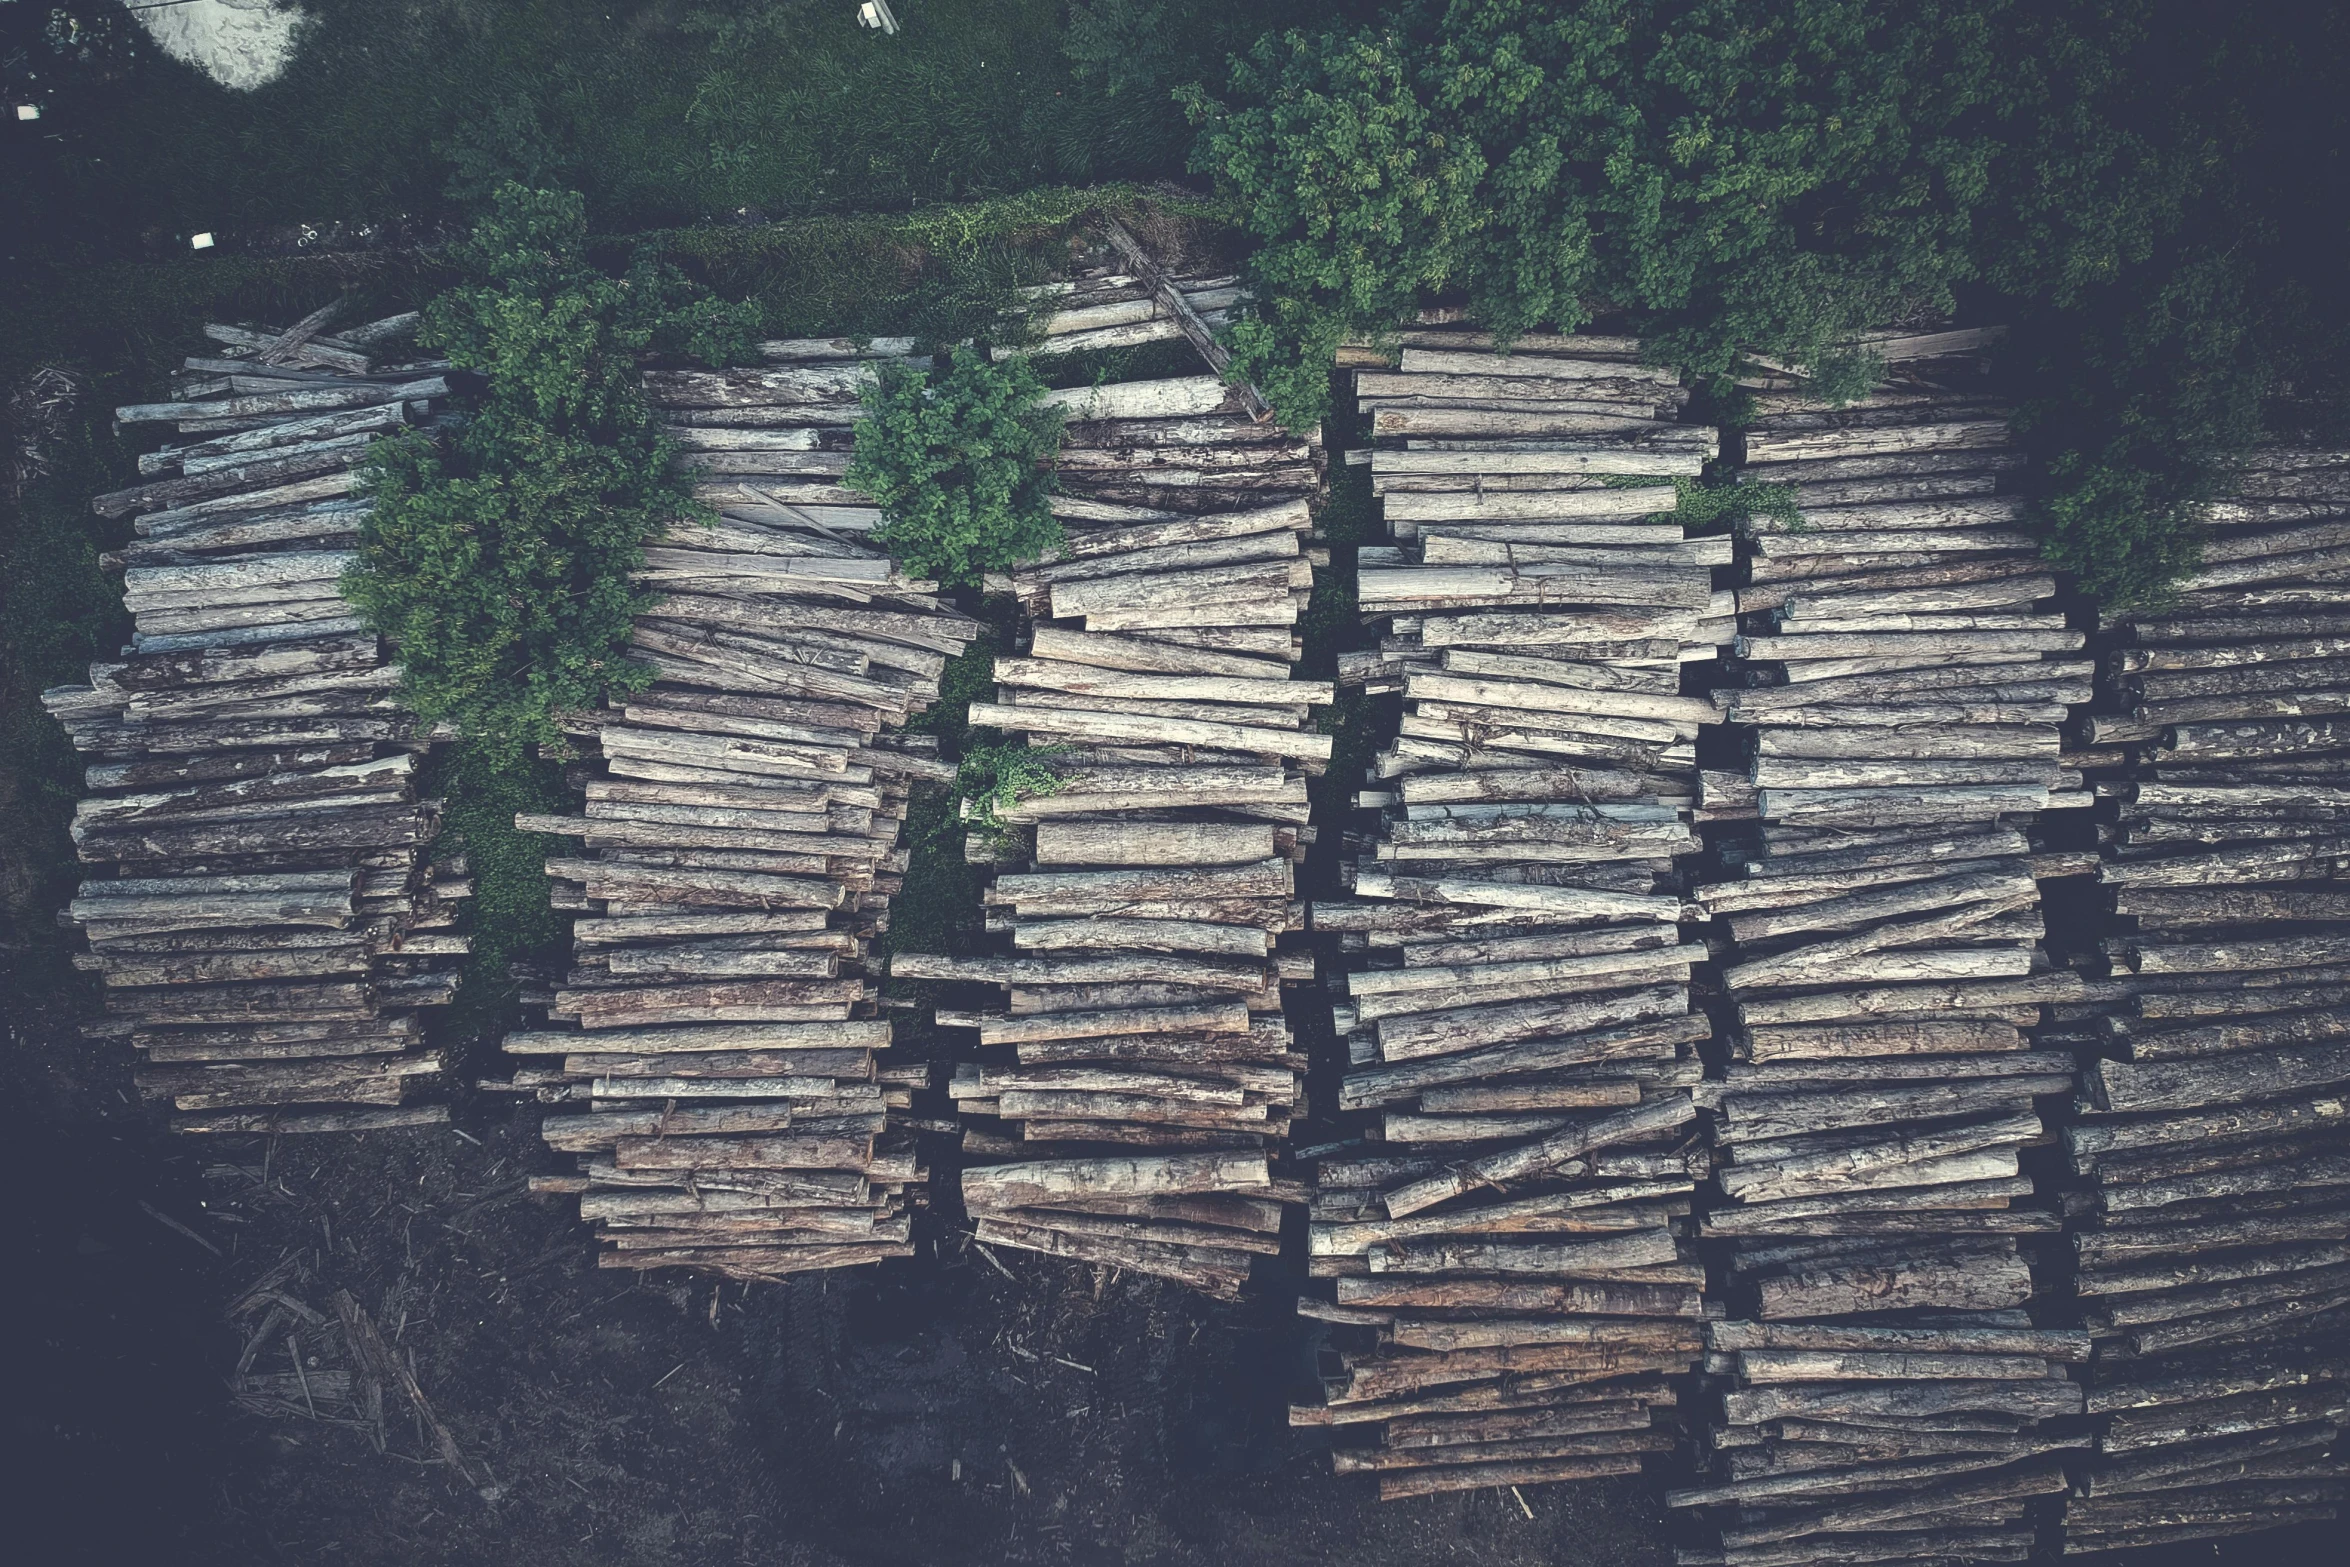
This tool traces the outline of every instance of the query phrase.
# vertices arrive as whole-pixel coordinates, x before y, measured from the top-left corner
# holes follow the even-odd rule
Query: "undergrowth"
[[[1773,521],[1789,531],[1801,532],[1804,526],[1793,486],[1781,483],[1721,483],[1702,478],[1676,477],[1671,481],[1677,503],[1664,517],[1685,529],[1728,524],[1734,531],[1748,532],[1757,519]]]
[[[571,921],[551,906],[545,863],[549,854],[577,846],[577,840],[519,831],[514,824],[516,813],[569,814],[575,805],[558,763],[526,758],[500,758],[471,743],[463,742],[438,750],[422,787],[445,801],[441,838],[433,845],[436,857],[462,850],[474,889],[463,914],[470,947],[457,996],[446,1020],[459,1039],[473,1041],[503,1030],[515,1004],[518,987],[509,970],[516,960],[543,956],[561,965]]]

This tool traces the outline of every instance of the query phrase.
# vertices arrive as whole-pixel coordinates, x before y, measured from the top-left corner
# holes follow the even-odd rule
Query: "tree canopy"
[[[2110,601],[2143,601],[2193,560],[2191,506],[2223,454],[2260,430],[2261,370],[2299,358],[2286,339],[2326,313],[2295,306],[2313,293],[2260,273],[2308,265],[2265,242],[2296,199],[2275,172],[2325,148],[2325,177],[2340,181],[2341,135],[2326,63],[2343,61],[2341,22],[2149,0],[1591,0],[1402,0],[1379,25],[1268,35],[1235,61],[1229,93],[1185,95],[1200,135],[1193,156],[1262,245],[1249,265],[1259,304],[1232,332],[1236,359],[1294,427],[1325,413],[1330,352],[1348,335],[1381,336],[1432,297],[1460,298],[1504,339],[1543,325],[1570,332],[1602,313],[1628,317],[1654,357],[1700,379],[1725,375],[1744,352],[1806,367],[1830,398],[1856,393],[1871,371],[1858,337],[1867,329],[1976,306],[2030,319],[2017,344],[2040,358],[2033,419],[2049,458],[2042,518],[2056,554]]]

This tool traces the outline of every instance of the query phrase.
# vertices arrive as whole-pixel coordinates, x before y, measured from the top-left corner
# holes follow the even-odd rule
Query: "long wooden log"
[[[1694,1119],[1695,1104],[1685,1093],[1669,1093],[1654,1101],[1570,1128],[1533,1143],[1486,1157],[1386,1193],[1381,1202],[1390,1218],[1402,1218],[1485,1185],[1494,1185],[1550,1169],[1579,1154],[1668,1132]]]

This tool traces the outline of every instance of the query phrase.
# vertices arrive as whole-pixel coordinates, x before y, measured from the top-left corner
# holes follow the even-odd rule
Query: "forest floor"
[[[1143,1278],[959,1243],[932,1219],[919,1258],[873,1270],[752,1286],[598,1271],[590,1238],[565,1201],[530,1197],[523,1178],[558,1162],[539,1145],[536,1109],[486,1097],[461,1106],[456,1126],[353,1137],[168,1142],[130,1102],[125,1051],[79,1041],[69,986],[30,1014],[12,1010],[45,987],[12,985],[0,1100],[15,1107],[5,1178],[27,1223],[6,1301],[13,1409],[0,1468],[11,1479],[10,1540],[41,1562],[568,1564],[1148,1564],[1547,1564],[1628,1567],[1666,1561],[1655,1494],[1634,1481],[1376,1504],[1365,1479],[1338,1480],[1283,1408],[1310,1375],[1314,1347],[1277,1283],[1234,1306]],[[391,1395],[383,1452],[360,1427],[243,1412],[229,1389],[251,1321],[228,1321],[230,1304],[274,1271],[282,1292],[323,1313],[344,1289],[371,1311],[453,1438],[471,1480],[442,1460],[403,1400]]]

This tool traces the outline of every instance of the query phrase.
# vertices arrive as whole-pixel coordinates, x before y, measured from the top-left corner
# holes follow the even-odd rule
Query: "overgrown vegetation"
[[[445,801],[442,835],[433,852],[463,851],[475,891],[464,907],[470,954],[447,1023],[461,1039],[479,1039],[502,1032],[520,989],[510,973],[516,959],[544,957],[559,961],[569,937],[570,919],[550,904],[546,856],[578,841],[516,830],[516,813],[567,814],[575,808],[575,796],[564,784],[560,763],[524,758],[500,764],[481,748],[462,744],[438,749],[425,788]]]
[[[2142,256],[2179,210],[2182,151],[2131,130],[2119,105],[2146,19],[2100,1],[1931,0],[1895,7],[1855,0],[1600,0],[1568,8],[1518,0],[1408,0],[1377,29],[1264,38],[1236,69],[1229,107],[1195,94],[1200,168],[1214,172],[1265,245],[1251,266],[1273,306],[1238,342],[1245,363],[1268,376],[1299,355],[1323,364],[1341,334],[1391,327],[1427,292],[1465,293],[1480,319],[1507,336],[1550,322],[1570,331],[1606,304],[1636,312],[1657,356],[1695,376],[1720,376],[1748,349],[1812,367],[1830,393],[1854,388],[1868,367],[1849,347],[1858,331],[1918,308],[1949,310],[1962,283],[2027,284],[2062,303]],[[1292,419],[1320,413],[1302,384],[1284,389]]]
[[[1792,530],[1801,530],[1801,516],[1792,485],[1775,483],[1757,484],[1722,483],[1700,478],[1678,477],[1672,480],[1676,505],[1666,514],[1673,523],[1685,529],[1728,523],[1736,531],[1747,531],[1756,518],[1768,519]]]
[[[856,427],[854,452],[844,483],[874,497],[885,520],[876,537],[910,571],[951,589],[977,587],[983,575],[1034,559],[1063,542],[1063,530],[1049,509],[1052,459],[1060,446],[1062,419],[1059,409],[1041,404],[1044,387],[1023,357],[993,363],[983,351],[957,346],[944,373],[894,365],[884,367]]]
[[[2050,552],[2111,605],[2147,603],[2195,559],[2194,510],[2234,450],[2284,424],[2261,402],[2282,384],[2298,393],[2297,419],[2321,430],[2340,421],[2350,310],[2334,276],[2350,221],[2339,77],[2350,21],[2314,7],[2210,8],[2173,0],[1931,0],[1897,7],[1860,0],[1599,0],[1567,8],[1519,0],[1405,0],[1374,26],[1268,35],[1237,66],[1228,95],[1187,94],[1201,133],[1195,156],[1263,245],[1250,264],[1260,304],[1232,333],[1237,360],[1297,428],[1323,412],[1330,350],[1349,334],[1380,335],[1436,295],[1462,299],[1502,336],[1624,312],[1659,359],[1699,378],[1720,378],[1749,350],[1806,367],[1823,397],[1850,395],[1874,370],[1857,339],[1862,329],[1965,309],[2020,320]]]
[[[344,592],[402,652],[405,700],[426,720],[454,720],[469,742],[503,763],[561,735],[554,714],[595,705],[605,694],[642,689],[652,672],[624,655],[631,620],[650,600],[630,579],[648,539],[696,515],[688,483],[670,470],[671,453],[642,390],[638,357],[662,341],[714,359],[739,350],[742,324],[728,308],[693,294],[672,270],[647,260],[616,280],[586,262],[583,205],[576,195],[510,187],[456,256],[469,278],[427,308],[419,340],[483,379],[482,396],[452,444],[421,431],[376,444],[367,474],[374,503]]]
[[[1066,775],[1052,764],[1070,748],[1058,745],[1036,747],[1007,743],[990,743],[966,749],[958,769],[955,794],[962,807],[959,814],[966,828],[992,838],[1000,838],[1009,830],[1001,815],[1023,800],[1053,795],[1066,785]]]

